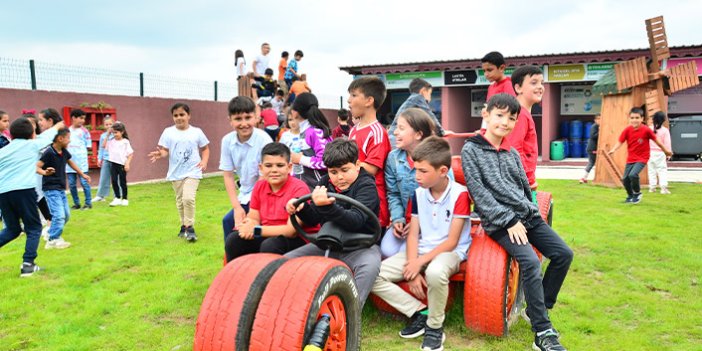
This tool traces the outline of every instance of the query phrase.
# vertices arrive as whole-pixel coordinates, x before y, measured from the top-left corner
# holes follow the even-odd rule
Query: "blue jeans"
[[[36,203],[37,194],[33,188],[29,189],[18,190],[0,194],[0,207],[6,227],[0,233],[0,248],[18,237],[22,230],[20,220],[24,225],[24,229],[26,233],[26,241],[23,262],[33,263],[36,257],[42,228]]]
[[[110,194],[111,176],[110,174],[111,164],[109,161],[103,161],[100,173],[99,185],[98,190],[96,195],[103,198],[107,198]]]
[[[234,212],[232,208],[223,218],[222,221],[223,226],[224,240],[226,244],[226,239],[229,233],[231,233],[235,225],[234,216]],[[244,204],[246,205],[241,205],[247,214],[249,210],[249,204]]]
[[[49,230],[49,240],[53,240],[57,239],[61,236],[64,227],[70,217],[70,210],[65,191],[61,190],[47,190],[43,192],[52,216],[52,221]]]
[[[77,178],[80,178],[81,185],[83,189],[85,198],[85,205],[92,205],[91,193],[91,189],[88,181],[81,177],[79,177],[77,173],[66,173],[69,183],[69,187],[71,195],[74,205],[80,206],[80,200],[78,194],[77,186],[76,181],[77,183]]]

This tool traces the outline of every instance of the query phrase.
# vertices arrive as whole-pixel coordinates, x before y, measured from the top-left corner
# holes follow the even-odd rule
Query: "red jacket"
[[[538,144],[535,124],[530,112],[522,106],[515,126],[511,133],[506,137],[510,144],[518,151],[530,185],[531,187],[536,183],[535,176],[538,154]]]

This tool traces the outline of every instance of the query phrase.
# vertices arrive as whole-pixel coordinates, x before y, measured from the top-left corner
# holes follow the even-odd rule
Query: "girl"
[[[0,111],[0,149],[8,145],[11,139],[11,136],[9,130],[9,114],[4,111]]]
[[[590,138],[588,140],[586,148],[586,152],[588,156],[588,164],[585,169],[585,174],[579,181],[581,184],[586,183],[590,172],[594,166],[596,161],[597,153],[597,148],[599,133],[599,125],[601,116],[598,112],[594,119],[594,123],[591,128],[590,134]]]
[[[302,93],[295,100],[292,106],[291,111],[292,116],[299,124],[300,133],[304,136],[304,141],[301,146],[301,151],[291,153],[291,159],[294,164],[299,164],[303,166],[302,180],[310,187],[310,190],[314,189],[319,179],[327,173],[326,167],[323,162],[322,158],[326,144],[332,140],[330,127],[325,117],[318,107],[318,100],[312,93]]]
[[[284,125],[287,129],[280,137],[280,143],[285,145],[293,152],[301,152],[304,136],[301,135],[298,121],[294,118],[288,108],[287,118]],[[299,179],[304,171],[303,166],[299,164],[294,164],[290,173],[295,177]]]
[[[396,140],[396,148],[389,153],[386,161],[385,172],[385,177],[388,205],[392,224],[383,237],[381,244],[381,253],[383,257],[389,257],[398,253],[404,244],[409,231],[409,218],[407,210],[409,200],[418,186],[415,176],[414,164],[411,157],[411,153],[420,142],[433,134],[435,124],[429,115],[419,108],[408,108],[398,116],[396,128],[393,133]]]
[[[661,194],[670,194],[670,191],[668,190],[666,154],[662,150],[655,142],[649,141],[651,150],[648,166],[649,192],[656,192],[656,178],[661,188]],[[669,150],[671,150],[671,139],[669,129],[662,125],[666,119],[665,113],[659,111],[654,114],[651,122],[654,133],[659,142],[665,146]]]
[[[246,62],[242,50],[235,50],[235,66],[237,77],[239,95],[251,97],[251,84],[249,76],[247,75]]]
[[[105,131],[100,136],[99,141],[97,161],[97,165],[100,169],[100,176],[97,194],[95,198],[92,199],[92,202],[96,202],[105,201],[105,198],[109,195],[111,180],[111,170],[110,163],[108,160],[109,155],[105,147],[106,143],[114,138],[110,131],[114,121],[110,115],[104,115],[103,124]]]
[[[133,150],[129,141],[126,129],[124,124],[120,122],[115,122],[112,126],[112,134],[114,139],[108,141],[105,148],[108,154],[108,162],[110,162],[112,187],[115,195],[114,200],[108,205],[113,206],[128,206],[126,173],[129,171],[133,154]]]

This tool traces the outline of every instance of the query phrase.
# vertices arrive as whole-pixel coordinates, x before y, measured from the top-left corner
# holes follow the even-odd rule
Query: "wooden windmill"
[[[679,91],[695,86],[699,84],[696,62],[692,61],[669,69],[665,69],[670,53],[662,15],[645,21],[650,47],[650,61],[645,57],[641,57],[614,65],[614,76],[616,80],[616,89],[604,95],[602,100],[601,121],[598,145],[598,157],[596,165],[595,183],[621,186],[621,172],[624,168],[626,160],[626,151],[619,151],[611,156],[606,153],[615,145],[621,132],[628,124],[628,114],[630,109],[635,106],[645,106],[646,115],[649,119],[654,113],[660,111],[667,112],[667,96]],[[646,172],[642,172],[642,184],[647,184]]]

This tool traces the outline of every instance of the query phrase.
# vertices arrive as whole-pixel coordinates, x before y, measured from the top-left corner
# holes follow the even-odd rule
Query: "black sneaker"
[[[71,209],[79,210],[81,207],[79,204],[74,204],[76,205],[71,206]]]
[[[416,311],[415,313],[411,318],[409,323],[404,329],[400,331],[399,335],[403,338],[415,338],[424,334],[425,332],[426,323],[428,316]]]
[[[445,335],[443,332],[443,328],[434,329],[427,326],[423,341],[421,348],[422,351],[443,351],[443,343],[445,340]]]
[[[634,194],[631,201],[633,204],[637,204],[641,202],[642,198],[642,193],[640,192],[635,194]]]
[[[41,269],[40,267],[33,263],[24,262],[21,267],[21,270],[20,277],[29,277],[33,275],[33,274]]]
[[[86,204],[80,209],[83,210],[87,210],[92,209],[92,205],[90,204]]]
[[[181,225],[180,231],[178,235],[178,237],[183,238],[187,237],[186,236],[186,227],[183,225]]]
[[[532,346],[533,350],[540,351],[567,351],[565,347],[560,344],[558,333],[553,330],[554,329],[550,329],[540,336],[535,335],[535,340]]]
[[[190,227],[187,227],[186,230],[185,237],[188,242],[193,242],[197,241],[197,237],[195,233],[194,229],[191,225]]]

